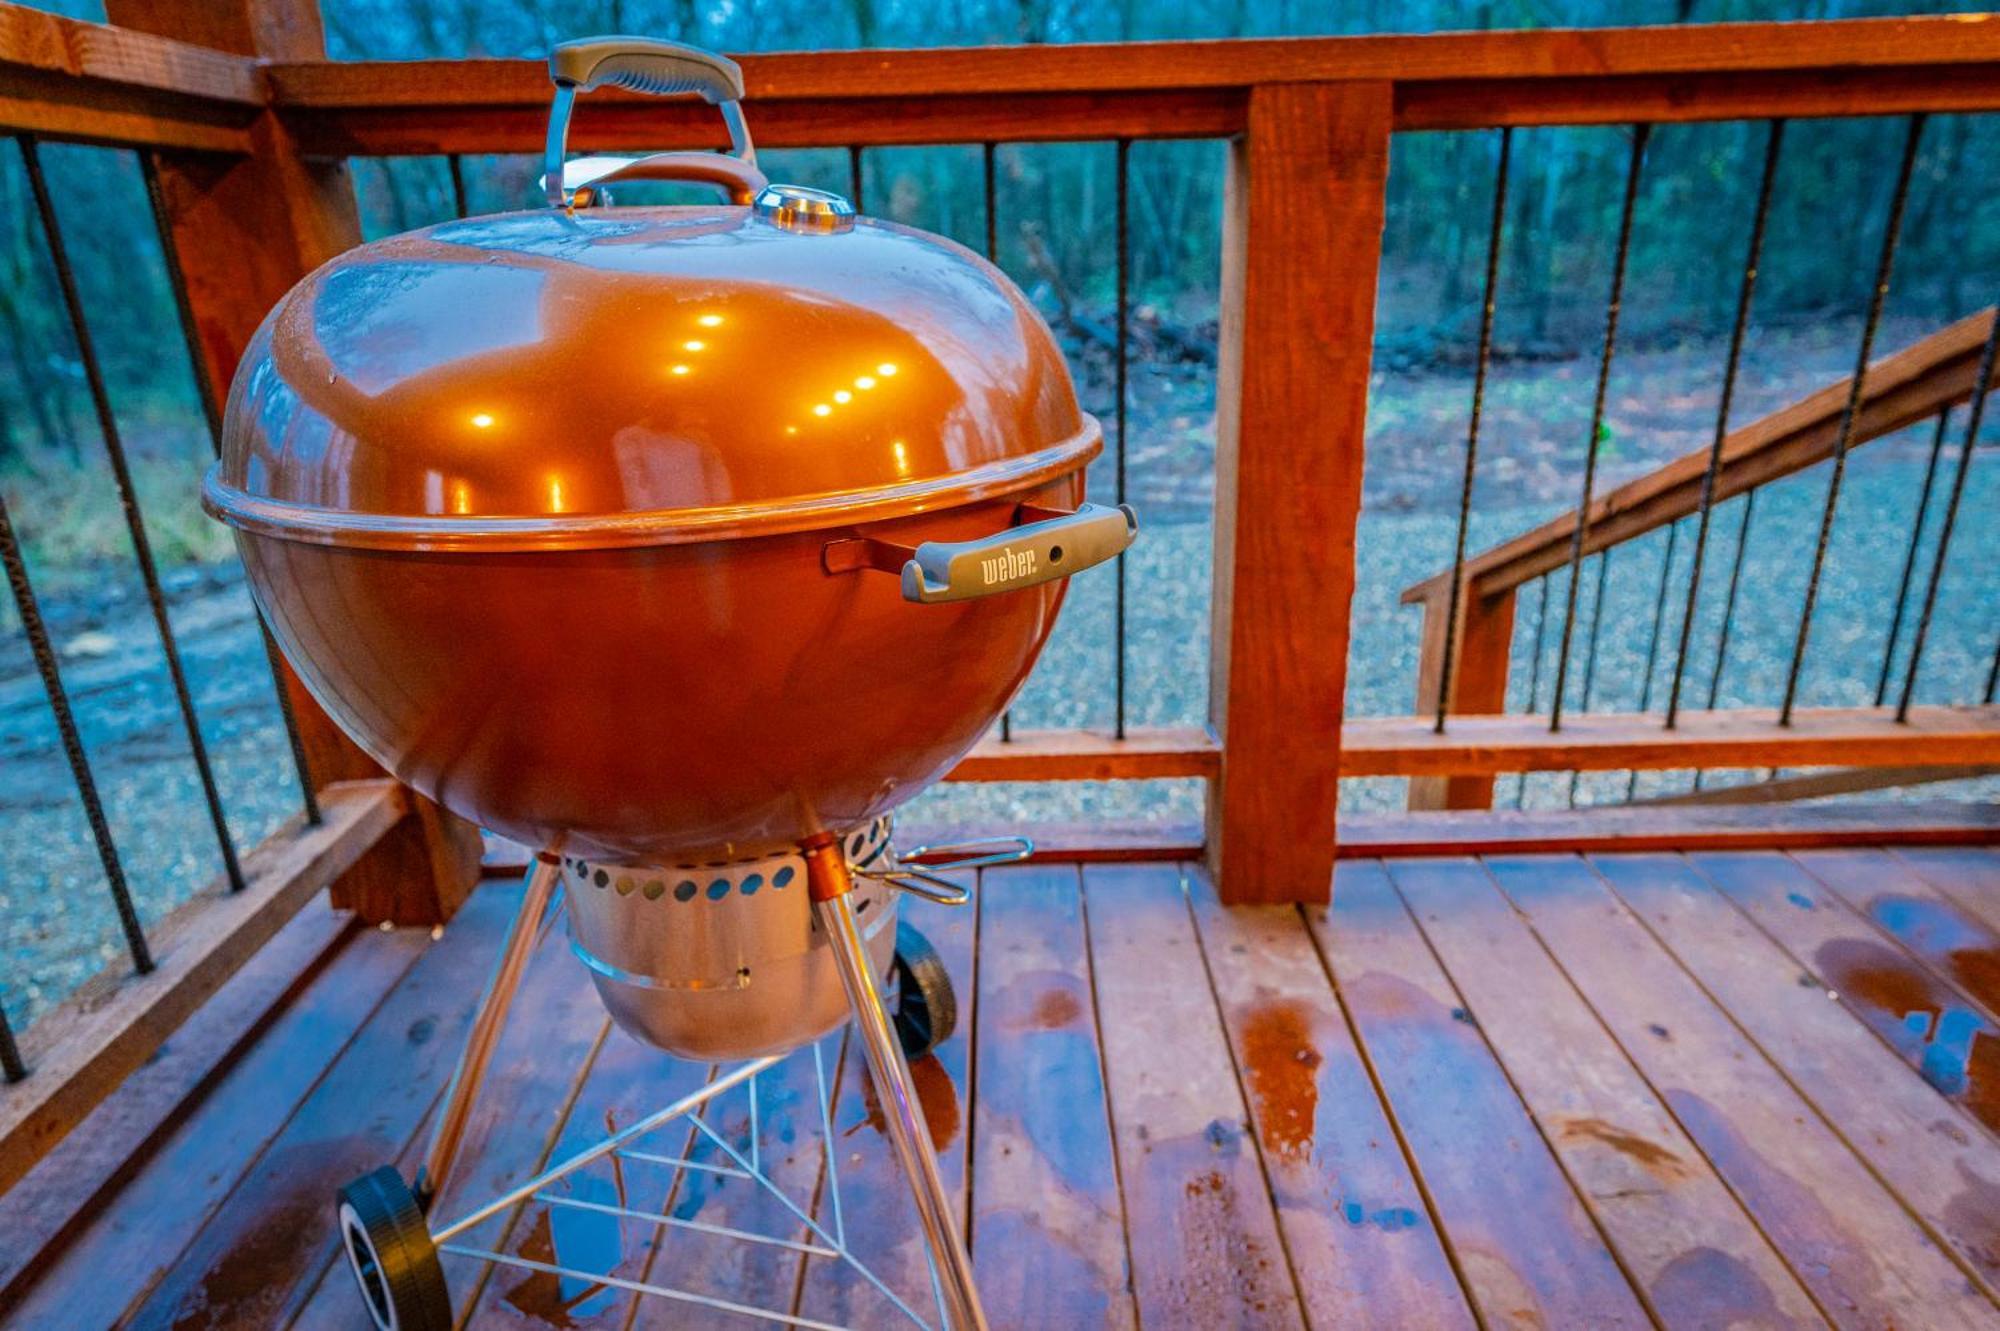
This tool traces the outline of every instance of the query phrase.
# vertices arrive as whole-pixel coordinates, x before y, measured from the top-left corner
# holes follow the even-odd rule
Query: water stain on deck
[[[1050,1030],[1063,1028],[1076,1022],[1083,1009],[1075,994],[1066,989],[1052,989],[1044,992],[1036,1002],[1031,1019],[1031,1025],[1037,1029]]]
[[[1960,1101],[1988,1128],[2000,1129],[2000,1037],[1979,1013],[1957,1000],[1906,956],[1884,944],[1861,939],[1834,938],[1820,945],[1813,962],[1825,982],[1900,1050],[1913,1059],[1924,1078],[1941,1093]]]
[[[1782,1311],[1772,1290],[1749,1265],[1736,1256],[1713,1247],[1703,1246],[1686,1250],[1666,1265],[1651,1282],[1650,1293],[1663,1321],[1669,1325],[1741,1328],[1780,1328],[1801,1325]]]
[[[1867,914],[1884,930],[1923,956],[1940,961],[1967,991],[1990,1007],[2000,1006],[2000,937],[1946,903],[1932,899],[1885,892],[1867,901]]]
[[[959,1093],[948,1071],[935,1055],[927,1055],[909,1064],[911,1080],[935,1149],[941,1152],[949,1148],[956,1139],[962,1123]],[[870,1073],[864,1068],[862,1083],[866,1124],[878,1134],[886,1135],[888,1123]]]
[[[1677,1153],[1650,1140],[1596,1117],[1576,1117],[1560,1120],[1559,1136],[1566,1141],[1593,1141],[1609,1147],[1628,1157],[1661,1181],[1671,1183],[1686,1179],[1693,1171]]]
[[[201,1276],[198,1291],[177,1312],[172,1328],[177,1331],[257,1325],[276,1320],[281,1308],[275,1305],[283,1290],[271,1280],[272,1273],[297,1270],[322,1231],[322,1220],[330,1211],[322,1197],[286,1199],[268,1208],[240,1243],[229,1249]]]
[[[1218,1118],[1201,1131],[1148,1142],[1148,1172],[1159,1178],[1180,1180],[1173,1203],[1174,1228],[1180,1249],[1179,1260],[1170,1264],[1168,1282],[1173,1294],[1172,1304],[1185,1313],[1188,1326],[1255,1326],[1272,1318],[1274,1303],[1290,1303],[1272,1259],[1250,1223],[1252,1216],[1232,1175],[1242,1154],[1240,1129]]]
[[[1244,1016],[1242,1032],[1244,1070],[1260,1140],[1267,1152],[1289,1162],[1303,1162],[1315,1142],[1319,1093],[1318,1072],[1323,1060],[1313,1040],[1313,1012],[1296,999],[1276,999],[1256,1002]]]
[[[517,1255],[529,1260],[593,1272],[610,1273],[623,1261],[623,1247],[617,1218],[569,1209],[544,1206],[537,1211],[527,1233],[513,1246]],[[503,1299],[518,1311],[551,1327],[574,1328],[616,1303],[622,1295],[617,1288],[600,1282],[530,1270],[505,1289]]]

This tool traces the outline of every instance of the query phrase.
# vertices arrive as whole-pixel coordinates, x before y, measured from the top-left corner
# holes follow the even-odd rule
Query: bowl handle
[[[745,93],[740,66],[724,56],[682,43],[632,37],[599,37],[561,43],[551,51],[549,66],[555,90],[545,144],[543,186],[550,207],[568,207],[586,189],[585,204],[597,195],[594,187],[615,176],[695,180],[722,185],[736,202],[747,202],[765,182],[755,165],[755,151],[739,104]],[[664,95],[695,93],[719,109],[731,140],[730,156],[742,165],[723,173],[718,163],[699,170],[688,159],[719,154],[665,153],[638,159],[590,158],[583,163],[620,163],[577,174],[564,168],[569,123],[577,93],[609,84],[636,92]]]
[[[1045,583],[1071,575],[1122,554],[1135,540],[1139,521],[1129,504],[1110,507],[1085,503],[1074,512],[1045,518],[972,540],[955,542],[925,542],[917,546],[900,569],[903,596],[908,601],[927,604],[968,600]]]

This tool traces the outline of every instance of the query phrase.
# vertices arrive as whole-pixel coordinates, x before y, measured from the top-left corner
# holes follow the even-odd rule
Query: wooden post
[[[181,273],[196,332],[198,371],[221,398],[255,329],[264,316],[301,276],[361,240],[354,194],[343,162],[304,159],[275,114],[265,110],[252,124],[249,156],[173,151],[151,153],[164,213],[162,244],[169,247]],[[332,885],[332,902],[370,920],[425,925],[447,920],[479,877],[480,842],[477,829],[411,792],[411,812]],[[115,24],[274,61],[324,58],[319,8],[310,0],[107,0],[107,17]],[[383,770],[344,735],[285,666],[281,683],[296,714],[314,787],[383,776]]]
[[[1374,310],[1392,110],[1391,86],[1386,82],[1256,85],[1250,95],[1247,133],[1232,145],[1225,207],[1210,717],[1223,748],[1221,773],[1210,791],[1207,839],[1210,867],[1225,902],[1329,900],[1338,798],[1339,756]]]
[[[1459,629],[1451,676],[1449,714],[1497,714],[1505,710],[1516,595],[1512,587],[1490,598],[1478,597],[1468,587],[1459,602]],[[1415,711],[1421,718],[1435,716],[1445,652],[1450,589],[1448,581],[1434,587],[1424,601]],[[1410,779],[1406,806],[1411,810],[1490,809],[1495,779],[1490,775],[1478,776]]]

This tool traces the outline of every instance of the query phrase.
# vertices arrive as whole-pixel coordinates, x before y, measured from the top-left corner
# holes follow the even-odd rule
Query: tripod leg
[[[895,1153],[912,1189],[951,1331],[986,1331],[987,1325],[973,1279],[970,1260],[891,1019],[887,1013],[851,900],[852,881],[838,840],[824,835],[804,846],[815,916],[830,943],[850,1005]]]
[[[414,1190],[426,1208],[443,1187],[461,1145],[471,1109],[506,1020],[507,1013],[540,933],[538,926],[561,879],[558,866],[539,858],[531,863],[523,898],[503,945],[501,955],[486,988],[439,1113],[432,1140]]]

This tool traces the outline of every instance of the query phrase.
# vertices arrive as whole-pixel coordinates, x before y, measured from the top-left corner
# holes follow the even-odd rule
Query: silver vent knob
[[[773,184],[765,187],[754,199],[753,210],[757,216],[787,230],[813,232],[838,232],[850,229],[855,223],[855,209],[847,199],[835,193],[796,185]]]

